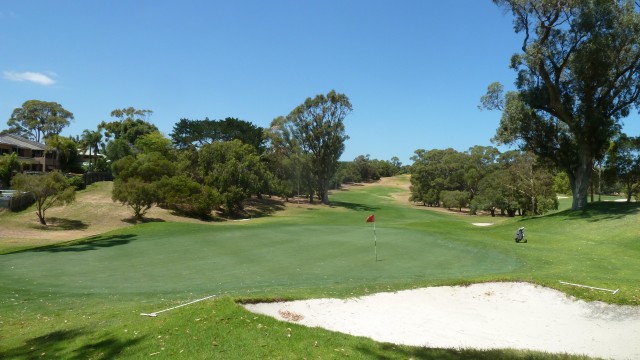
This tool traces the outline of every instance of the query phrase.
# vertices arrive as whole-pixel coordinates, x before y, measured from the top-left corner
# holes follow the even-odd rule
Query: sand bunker
[[[472,223],[472,225],[479,226],[489,226],[494,224],[492,223]]]
[[[469,286],[445,286],[378,294],[352,299],[320,299],[275,303],[267,303],[244,305],[249,311],[312,327],[320,327],[349,334],[368,337],[381,342],[442,348],[477,348],[481,349],[500,348],[528,349],[559,353],[582,354],[591,356],[620,359],[640,359],[640,307],[618,306],[597,302],[587,302],[570,298],[561,292],[527,283],[483,283]]]

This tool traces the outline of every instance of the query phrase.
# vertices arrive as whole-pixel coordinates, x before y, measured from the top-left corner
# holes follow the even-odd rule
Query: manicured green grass
[[[462,351],[402,347],[285,323],[247,312],[232,300],[356,296],[368,293],[433,285],[496,280],[524,280],[551,286],[583,298],[636,305],[640,299],[638,285],[640,278],[640,243],[637,239],[640,207],[635,204],[608,203],[594,204],[585,212],[560,211],[544,217],[510,219],[447,214],[401,205],[391,197],[402,190],[393,187],[371,186],[335,192],[332,207],[290,205],[286,212],[247,221],[204,224],[156,222],[137,225],[63,245],[35,248],[0,256],[0,358],[147,358],[240,358],[412,358],[564,358],[555,355],[514,351]],[[138,315],[143,312],[152,312],[212,294],[220,296],[152,318]],[[621,289],[617,295],[563,286],[557,280]],[[515,244],[512,237],[519,226],[525,226],[528,244]],[[378,258],[375,262],[373,224],[365,222],[366,216],[375,212]],[[474,221],[495,223],[488,227],[473,226]]]

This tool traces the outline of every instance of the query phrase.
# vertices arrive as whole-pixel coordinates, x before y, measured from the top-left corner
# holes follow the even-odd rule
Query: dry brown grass
[[[4,210],[0,215],[0,252],[5,249],[47,245],[74,240],[134,225],[131,210],[111,200],[112,182],[100,182],[92,185],[85,190],[77,192],[76,201],[72,204],[65,206],[51,208],[45,214],[48,226],[41,226],[32,208],[18,213],[11,213]],[[155,221],[168,221],[199,222],[199,220],[176,216],[169,211],[161,208],[153,207],[146,213],[146,218]]]

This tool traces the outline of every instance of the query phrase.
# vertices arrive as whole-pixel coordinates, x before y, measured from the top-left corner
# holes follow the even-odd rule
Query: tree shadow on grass
[[[38,226],[39,229],[50,231],[63,230],[84,230],[88,228],[88,224],[87,224],[80,220],[75,220],[63,218],[51,217],[46,218],[47,226]]]
[[[362,211],[372,212],[377,210],[381,208],[377,207],[373,207],[368,205],[362,204],[352,203],[348,202],[332,201],[330,206],[333,207],[343,207],[351,210]]]
[[[253,198],[245,202],[245,212],[249,214],[252,217],[259,217],[268,216],[285,209],[284,201],[271,198],[265,198],[259,199]]]
[[[569,210],[562,211],[548,216],[551,217],[561,217],[567,220],[585,220],[589,222],[594,222],[623,219],[624,217],[636,215],[640,214],[640,204],[638,203],[601,202],[588,204],[587,208],[583,210],[579,210],[575,211]]]
[[[128,244],[135,235],[131,234],[122,234],[118,235],[111,235],[107,236],[97,235],[78,241],[71,242],[40,247],[18,251],[14,253],[35,252],[50,252],[54,253],[59,252],[78,252],[94,250]]]
[[[5,359],[34,359],[38,358],[57,359],[65,358],[70,359],[86,359],[97,358],[110,359],[117,358],[125,349],[138,343],[144,338],[142,337],[123,340],[112,336],[102,337],[95,341],[87,337],[92,336],[91,332],[81,328],[67,330],[57,330],[44,335],[27,340],[23,345],[10,349],[4,350],[0,350],[0,358]],[[69,343],[82,337],[86,338],[80,340],[84,345],[74,350],[69,349]]]
[[[166,221],[166,220],[158,218],[152,218],[144,217],[140,219],[135,217],[129,217],[131,218],[127,218],[121,219],[121,221],[127,223],[135,225],[135,224],[142,223],[167,222]]]

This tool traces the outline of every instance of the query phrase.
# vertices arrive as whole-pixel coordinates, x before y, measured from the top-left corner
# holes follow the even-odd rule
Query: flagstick
[[[376,262],[378,261],[377,252],[377,239],[375,227],[375,220],[374,223],[373,229],[374,235],[374,246],[375,258]]]

